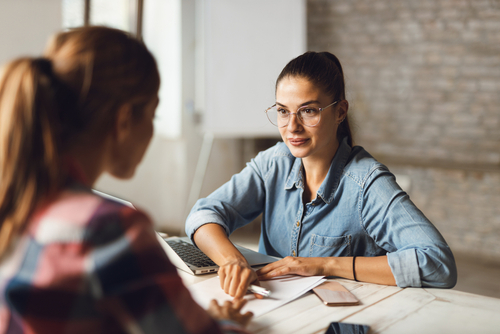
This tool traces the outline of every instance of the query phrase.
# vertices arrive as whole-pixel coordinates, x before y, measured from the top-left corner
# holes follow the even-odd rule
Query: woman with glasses
[[[145,213],[95,194],[91,188],[101,174],[105,172],[122,179],[132,177],[153,135],[153,120],[158,102],[159,75],[154,58],[141,42],[121,31],[103,27],[85,27],[63,32],[55,36],[43,58],[19,58],[5,65],[0,73],[0,333],[223,333],[242,333],[252,314],[240,314],[244,302],[219,306],[214,300],[209,311],[212,317],[193,300],[156,238],[152,223]]]
[[[360,146],[354,146],[348,119],[348,102],[345,98],[345,88],[342,68],[338,59],[328,52],[308,52],[288,62],[276,81],[276,104],[265,111],[269,120],[278,128],[283,141],[268,150],[261,152],[238,175],[207,197],[198,201],[188,217],[186,231],[199,248],[220,265],[219,273],[222,290],[238,299],[245,294],[250,283],[287,274],[336,276],[362,281],[404,287],[431,287],[450,288],[455,285],[457,272],[452,252],[439,232],[416,207],[398,185],[393,174]],[[255,272],[227,238],[229,234],[253,220],[262,212],[262,229],[259,245],[259,252],[284,258]]]

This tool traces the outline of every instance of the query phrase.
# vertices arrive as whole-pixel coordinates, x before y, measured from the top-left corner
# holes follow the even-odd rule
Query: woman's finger
[[[237,266],[233,266],[232,270],[231,271],[231,284],[229,285],[227,293],[231,296],[234,297],[238,288],[241,283],[241,267]]]
[[[234,297],[238,299],[244,297],[247,292],[249,284],[250,286],[251,280],[255,279],[251,276],[255,276],[253,270],[249,269],[244,269],[240,276],[240,281],[235,293]]]
[[[223,317],[222,311],[221,308],[215,299],[212,299],[207,310],[207,311],[210,315],[212,318],[219,319]]]
[[[261,280],[267,280],[275,277],[282,276],[290,274],[294,274],[298,272],[295,269],[288,266],[281,266],[279,267],[274,269],[266,273],[262,274],[258,273],[259,274],[258,279]]]
[[[290,257],[286,257],[284,258],[279,260],[271,263],[258,270],[257,273],[258,275],[262,275],[272,271],[278,268],[291,266],[290,265],[290,261],[294,259]]]
[[[220,267],[218,271],[218,273],[220,281],[220,285],[222,290],[225,290],[225,285],[226,275],[225,271],[223,267]]]
[[[226,294],[230,294],[231,285],[232,285],[235,279],[235,277],[231,274],[233,273],[228,273],[225,278],[224,285],[223,289]]]
[[[260,275],[267,273],[271,271],[275,268],[281,264],[278,263],[282,260],[279,260],[279,261],[271,263],[263,267],[258,270],[257,269],[257,274]]]
[[[247,300],[245,299],[237,299],[233,300],[233,308],[237,311],[239,312],[247,302]]]
[[[239,323],[244,327],[246,327],[250,321],[253,316],[253,313],[249,311],[242,315],[241,315]]]
[[[209,308],[220,308],[220,307],[216,299],[213,299],[210,301]]]

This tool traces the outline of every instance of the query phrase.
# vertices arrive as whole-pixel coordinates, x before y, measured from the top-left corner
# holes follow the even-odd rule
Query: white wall
[[[49,37],[54,33],[60,30],[62,26],[62,0],[0,0],[0,63],[2,64],[13,58],[21,56],[36,56],[41,54]]]

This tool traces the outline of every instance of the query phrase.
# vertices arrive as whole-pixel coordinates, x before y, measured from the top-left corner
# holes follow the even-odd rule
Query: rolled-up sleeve
[[[185,231],[188,236],[193,240],[193,236],[197,229],[205,224],[214,223],[221,225],[228,235],[237,229],[251,222],[263,211],[266,194],[265,183],[265,174],[269,156],[273,152],[261,152],[253,159],[247,165],[240,173],[233,175],[229,181],[216,190],[206,198],[199,199],[191,211],[186,221]]]
[[[186,224],[186,233],[191,239],[194,244],[193,236],[197,229],[204,225],[208,223],[214,223],[218,224],[223,227],[227,235],[231,233],[228,226],[226,225],[222,216],[218,214],[211,210],[206,209],[193,212],[189,215],[188,220]]]
[[[397,184],[394,176],[382,164],[374,167],[363,184],[363,195],[360,215],[365,229],[379,246],[387,251],[389,265],[399,287],[424,287],[451,288],[456,285],[457,275],[456,264],[451,250],[442,236],[435,227],[413,203],[407,194]]]

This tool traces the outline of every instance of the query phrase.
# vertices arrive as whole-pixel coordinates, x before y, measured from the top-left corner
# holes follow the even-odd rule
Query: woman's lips
[[[290,138],[289,140],[290,144],[294,146],[298,146],[302,145],[308,141],[309,139],[296,138],[294,139]]]

